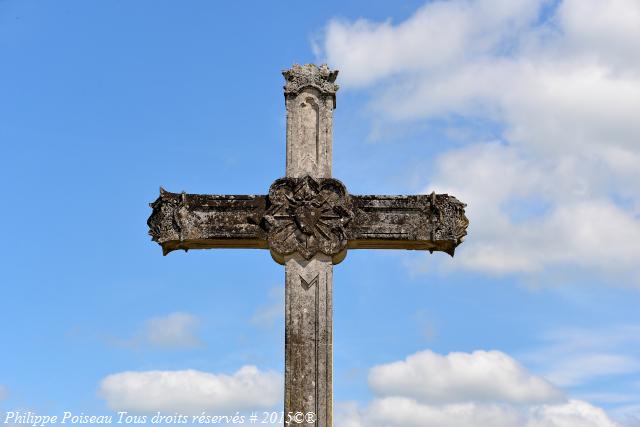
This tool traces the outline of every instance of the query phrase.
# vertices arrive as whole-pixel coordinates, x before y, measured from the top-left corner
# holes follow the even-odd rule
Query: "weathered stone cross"
[[[153,211],[148,221],[151,237],[161,245],[164,254],[177,249],[236,248],[252,248],[269,249],[274,260],[285,266],[285,313],[286,317],[284,413],[315,413],[316,420],[299,424],[304,426],[331,427],[332,421],[332,267],[344,259],[347,249],[413,249],[445,252],[451,255],[466,233],[468,221],[464,213],[465,205],[453,197],[445,194],[398,196],[349,195],[344,185],[331,177],[332,153],[332,118],[338,87],[335,83],[338,71],[309,64],[304,66],[296,65],[282,73],[286,80],[284,91],[287,114],[286,135],[286,177],[278,179],[271,185],[268,195],[200,195],[162,191],[159,198],[151,204]]]

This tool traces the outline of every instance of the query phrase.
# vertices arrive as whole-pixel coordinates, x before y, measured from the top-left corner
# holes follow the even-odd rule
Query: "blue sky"
[[[640,8],[635,0],[496,1],[378,2],[349,1],[314,3],[124,1],[0,1],[0,172],[4,185],[0,331],[0,410],[54,414],[67,411],[104,414],[120,410],[144,412],[150,404],[167,411],[191,411],[204,405],[211,414],[280,408],[284,342],[283,269],[263,250],[192,251],[164,256],[147,235],[146,221],[160,185],[171,191],[218,194],[264,194],[273,180],[284,175],[285,121],[281,71],[294,63],[325,62],[340,70],[334,133],[334,174],[354,194],[393,194],[449,192],[469,204],[470,233],[453,260],[443,254],[385,251],[352,251],[334,271],[334,393],[337,426],[625,426],[640,426],[640,275],[640,146],[637,141],[640,104]],[[169,385],[167,378],[203,386],[191,395]],[[182,395],[179,403],[153,400],[169,392]],[[221,398],[214,403],[202,389],[215,386]]]

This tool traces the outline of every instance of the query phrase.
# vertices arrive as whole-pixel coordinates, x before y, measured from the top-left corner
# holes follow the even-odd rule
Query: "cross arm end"
[[[441,251],[453,256],[456,248],[463,241],[469,223],[464,210],[466,205],[454,197],[447,194],[433,194],[427,195],[399,196],[377,196],[373,195],[351,196],[354,215],[353,221],[348,230],[348,249],[399,249]]]
[[[246,195],[204,195],[169,192],[161,188],[159,197],[149,205],[153,210],[147,222],[151,239],[161,245],[164,255],[174,250],[221,248],[267,248],[266,236],[259,223],[264,214],[266,201],[266,196]]]

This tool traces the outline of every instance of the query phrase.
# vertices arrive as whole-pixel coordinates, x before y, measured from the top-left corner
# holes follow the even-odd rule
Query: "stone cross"
[[[167,192],[161,188],[159,198],[151,204],[153,211],[148,221],[151,237],[161,245],[165,255],[176,249],[243,248],[269,249],[274,260],[285,266],[285,377],[284,414],[313,413],[315,417],[301,422],[301,426],[332,427],[332,267],[344,259],[348,249],[405,249],[443,251],[452,256],[465,235],[468,221],[464,213],[465,204],[446,194],[399,196],[349,195],[344,184],[332,177],[332,123],[338,86],[335,82],[338,71],[310,64],[304,66],[296,65],[282,73],[286,81],[284,92],[287,115],[286,128],[286,177],[275,180],[267,195],[202,195]]]

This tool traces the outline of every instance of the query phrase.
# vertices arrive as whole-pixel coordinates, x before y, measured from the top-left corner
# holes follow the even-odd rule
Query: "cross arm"
[[[405,196],[349,195],[341,181],[329,178],[317,180],[308,176],[301,178],[282,178],[275,181],[267,195],[204,195],[168,192],[162,189],[159,198],[150,205],[153,211],[147,222],[152,239],[161,245],[164,254],[179,249],[240,248],[270,249],[273,258],[283,264],[286,256],[297,252],[309,260],[319,251],[331,257],[334,263],[338,263],[344,258],[347,249],[404,249],[442,251],[452,255],[466,234],[468,223],[464,210],[465,204],[446,194],[416,195]]]
[[[347,231],[348,249],[407,249],[437,251],[443,251],[453,256],[455,249],[461,242],[466,233],[468,222],[464,212],[465,204],[450,195],[433,193],[429,195],[393,196],[350,195],[354,216]]]
[[[265,213],[266,196],[254,195],[204,195],[168,192],[161,188],[159,198],[150,205],[153,211],[147,222],[152,239],[161,245],[165,255],[173,250],[182,249],[235,248],[267,248],[266,234],[258,224]]]

